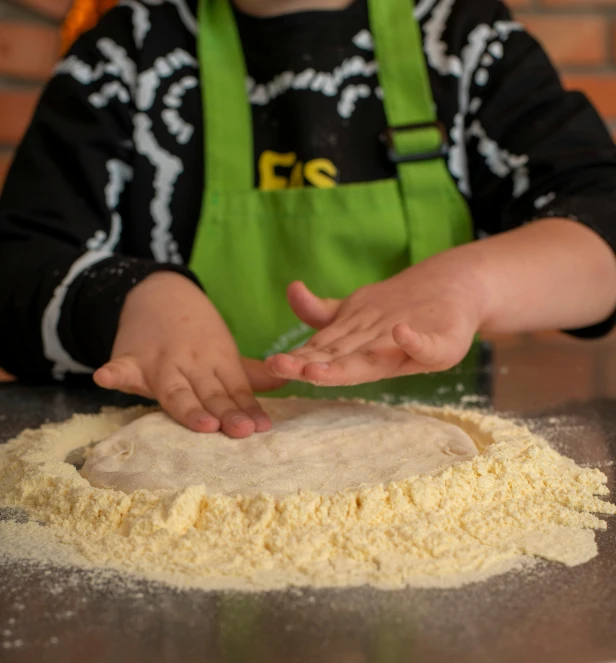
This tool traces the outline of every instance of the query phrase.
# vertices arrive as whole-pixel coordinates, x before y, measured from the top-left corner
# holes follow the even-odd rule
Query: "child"
[[[77,42],[57,68],[14,161],[0,205],[0,366],[24,378],[93,371],[98,386],[153,397],[178,421],[195,430],[244,437],[272,425],[252,394],[297,379],[324,385],[346,385],[450,368],[465,356],[477,331],[512,332],[553,328],[578,329],[581,336],[599,336],[612,329],[616,304],[616,150],[602,122],[582,95],[565,92],[543,51],[497,0],[402,0],[232,0],[193,0],[131,0],[115,8]]]

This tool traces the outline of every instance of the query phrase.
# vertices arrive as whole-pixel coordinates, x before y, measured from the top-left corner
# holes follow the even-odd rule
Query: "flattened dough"
[[[202,483],[210,493],[251,495],[262,493],[282,495],[302,490],[309,490],[322,494],[395,481],[419,474],[431,473],[469,459],[478,453],[472,439],[457,426],[386,405],[356,401],[336,401],[301,399],[260,399],[273,421],[273,430],[240,440],[231,439],[222,434],[200,434],[185,429],[161,412],[148,414],[131,423],[95,446],[80,472],[93,486],[117,489],[129,493],[137,489],[178,489]]]

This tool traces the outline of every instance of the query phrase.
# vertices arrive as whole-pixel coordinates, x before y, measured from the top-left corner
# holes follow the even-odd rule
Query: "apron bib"
[[[437,122],[418,24],[414,18],[411,0],[369,0],[370,20],[389,130],[385,133],[390,157],[396,164],[398,178],[322,189],[306,188],[260,191],[254,188],[252,118],[245,82],[247,76],[241,43],[229,0],[201,0],[199,46],[205,129],[205,189],[201,218],[189,264],[229,327],[243,355],[258,359],[302,345],[314,331],[297,321],[286,300],[286,288],[292,280],[301,280],[320,297],[344,298],[362,286],[391,277],[407,267],[453,246],[473,240],[472,220],[466,204],[445,166],[446,135]]]

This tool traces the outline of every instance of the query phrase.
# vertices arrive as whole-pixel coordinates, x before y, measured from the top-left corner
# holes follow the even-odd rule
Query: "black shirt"
[[[87,371],[108,359],[125,294],[137,283],[155,270],[172,269],[193,277],[186,268],[199,218],[204,181],[202,111],[196,44],[196,0],[164,0],[159,4],[137,0],[109,11],[98,26],[78,40],[49,83],[8,176],[0,204],[0,365],[19,376],[32,377]],[[437,114],[450,135],[449,171],[471,208],[477,237],[494,234],[546,216],[576,219],[594,229],[616,249],[616,150],[600,118],[582,94],[564,91],[546,55],[498,0],[421,0],[416,6]],[[378,136],[387,127],[365,0],[356,0],[347,10],[305,12],[260,20],[236,12],[248,70],[247,88],[253,115],[255,187],[322,186],[375,180],[395,176]],[[612,328],[612,320],[579,334],[598,336]]]

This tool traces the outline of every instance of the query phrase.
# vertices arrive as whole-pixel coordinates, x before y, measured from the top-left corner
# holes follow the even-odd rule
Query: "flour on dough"
[[[334,401],[303,399],[262,399],[261,403],[273,420],[273,430],[240,440],[232,439],[222,434],[202,434],[189,431],[161,412],[148,414],[134,421],[95,446],[80,472],[93,486],[117,489],[129,493],[137,489],[180,489],[195,485],[204,485],[207,493],[253,495],[262,493],[279,496],[304,490],[330,495],[342,490],[389,483],[422,474],[430,474],[474,457],[478,451],[472,439],[458,427],[435,418],[379,404],[356,401]]]

